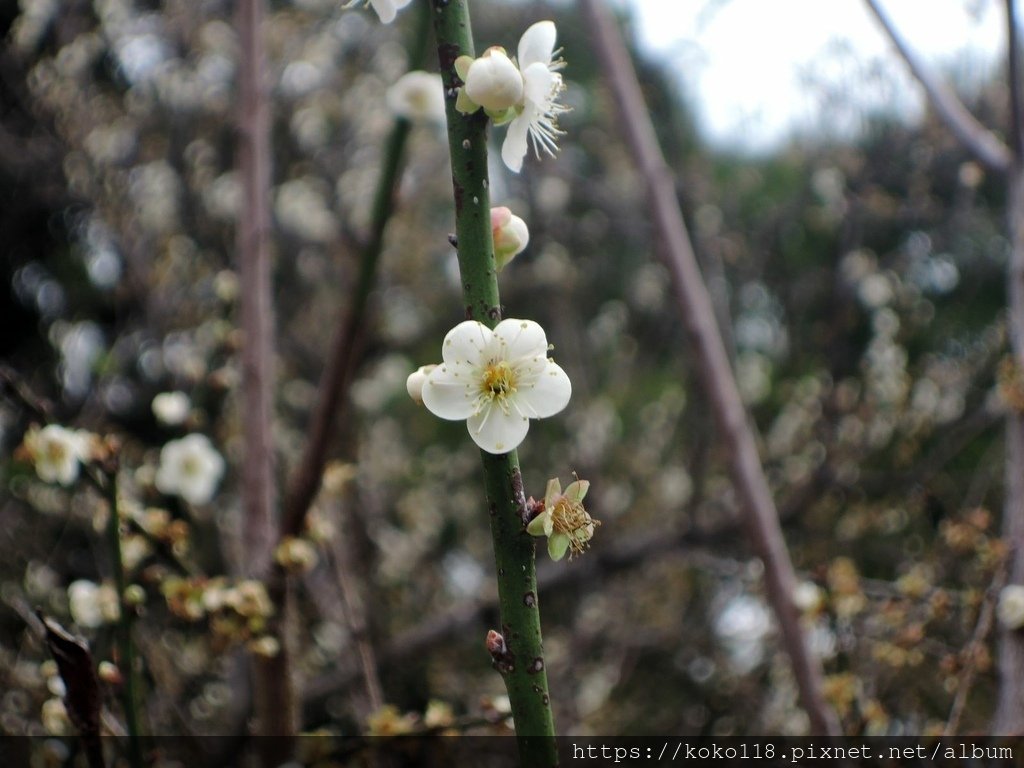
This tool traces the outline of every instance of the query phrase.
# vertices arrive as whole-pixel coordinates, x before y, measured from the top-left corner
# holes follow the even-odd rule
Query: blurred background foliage
[[[1021,385],[1004,372],[1004,191],[930,118],[910,128],[884,115],[863,114],[859,139],[804,136],[768,156],[736,156],[703,148],[685,100],[656,60],[637,64],[743,392],[760,432],[762,454],[804,589],[805,619],[847,734],[919,733],[942,726],[967,669],[976,672],[961,730],[984,732],[995,692],[990,643],[969,644],[1003,552],[997,536],[1002,464],[1001,413]],[[126,491],[139,508],[163,508],[187,527],[184,560],[207,577],[241,572],[239,339],[233,225],[239,199],[233,116],[238,45],[227,0],[26,0],[2,4],[0,160],[1,355],[64,424],[121,437]],[[506,315],[540,321],[575,387],[565,414],[534,425],[520,452],[528,494],[539,496],[548,477],[578,475],[593,482],[587,505],[602,524],[589,552],[572,562],[542,563],[542,614],[556,721],[562,733],[802,733],[807,726],[735,508],[736,501],[651,230],[642,185],[622,141],[582,24],[565,4],[479,2],[473,6],[477,46],[517,44],[510,32],[544,17],[557,20],[568,85],[562,152],[513,176],[494,163],[491,195],[528,221],[531,244],[500,276]],[[353,624],[337,594],[339,563],[357,580],[388,703],[423,714],[432,700],[469,716],[499,705],[503,687],[483,647],[484,634],[497,623],[490,549],[477,452],[460,423],[440,422],[408,399],[403,382],[416,366],[436,361],[443,334],[461,318],[446,151],[440,129],[415,128],[373,300],[364,352],[332,455],[339,463],[314,509],[319,526],[334,530],[313,570],[300,579],[299,666],[308,728],[365,731],[370,710],[355,665]],[[277,349],[276,447],[282,480],[297,463],[326,349],[348,298],[389,125],[385,91],[409,67],[402,38],[412,27],[411,11],[390,26],[332,0],[273,0],[266,25],[273,95],[273,194]],[[103,505],[91,489],[45,486],[14,453],[32,416],[13,399],[0,402],[3,484],[0,577],[0,731],[17,735],[67,727],[43,706],[59,690],[22,613],[36,605],[71,625],[66,587],[77,579],[110,580],[110,561],[95,526]],[[151,733],[233,733],[248,709],[246,667],[205,617],[189,620],[173,611],[161,590],[177,567],[162,548],[143,540],[130,577],[148,593],[136,634],[145,665],[145,721]],[[161,495],[152,484],[160,447],[186,430],[208,433],[231,467],[212,503],[194,508]],[[156,393],[187,391],[194,406],[183,428],[160,424],[149,407]],[[996,81],[969,104],[990,125],[1006,125],[1005,86]],[[99,660],[113,657],[111,626],[81,627]],[[823,111],[842,96],[821,92]]]

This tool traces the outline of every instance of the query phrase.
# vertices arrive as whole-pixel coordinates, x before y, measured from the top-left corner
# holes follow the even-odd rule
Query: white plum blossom
[[[186,437],[168,442],[161,450],[160,462],[155,480],[156,488],[167,495],[177,495],[192,504],[205,504],[213,498],[217,485],[225,471],[225,462],[206,436],[201,434],[191,434]]]
[[[25,434],[24,444],[32,458],[36,472],[41,480],[52,483],[56,482],[69,487],[78,479],[81,461],[88,458],[88,446],[91,435],[86,432],[71,430],[56,424],[52,424],[39,429],[34,428]]]
[[[581,553],[587,548],[596,528],[601,523],[593,519],[583,506],[583,500],[587,493],[590,483],[585,480],[576,480],[568,486],[563,495],[558,477],[548,480],[542,510],[527,526],[527,532],[534,536],[546,536],[548,540],[548,554],[555,561],[561,560],[569,550],[571,560],[574,555]]]
[[[448,420],[466,420],[469,433],[476,444],[487,453],[502,454],[514,450],[527,435],[530,418],[545,418],[563,410],[571,397],[571,383],[563,369],[547,357],[548,345],[544,329],[531,320],[505,319],[492,330],[478,321],[463,321],[446,335],[442,349],[443,363],[430,372],[422,388],[423,404],[435,415]]]
[[[120,607],[117,591],[109,584],[99,584],[83,579],[71,583],[67,589],[70,613],[75,622],[82,628],[96,628],[105,623],[112,623],[120,619]]]
[[[527,225],[523,219],[513,214],[509,208],[502,206],[491,208],[491,222],[494,251],[497,269],[502,270],[514,257],[525,249],[529,241],[529,233]]]
[[[521,103],[523,98],[524,80],[518,68],[509,58],[503,48],[495,46],[486,50],[482,56],[472,61],[465,73],[463,91],[473,104],[480,106],[490,113],[500,114]]]
[[[171,426],[181,425],[188,416],[191,409],[191,401],[186,393],[178,391],[160,393],[154,397],[151,406],[154,415],[161,423]]]
[[[565,64],[555,49],[557,34],[554,21],[542,21],[531,25],[521,37],[518,49],[518,63],[513,63],[501,47],[491,47],[477,60],[465,55],[455,61],[456,72],[464,83],[458,94],[455,108],[464,113],[473,113],[482,106],[496,124],[510,123],[501,153],[505,165],[514,172],[519,173],[530,143],[539,159],[541,150],[552,156],[557,149],[556,138],[563,133],[557,126],[557,117],[569,109],[557,101],[565,86],[559,71]]]
[[[406,73],[389,88],[386,95],[388,107],[395,116],[414,122],[424,122],[443,123],[445,116],[444,89],[440,75],[417,70]]]
[[[528,149],[528,137],[539,159],[541,149],[552,157],[557,149],[556,138],[562,133],[557,126],[557,116],[568,109],[556,101],[564,87],[562,77],[557,70],[564,66],[564,60],[555,59],[556,26],[552,21],[541,21],[528,28],[521,38],[518,50],[518,62],[523,81],[523,101],[515,107],[517,114],[509,125],[501,153],[505,165],[514,172],[519,172]]]
[[[1008,629],[1015,630],[1024,627],[1024,585],[1015,584],[1006,586],[1001,591],[997,608],[997,616],[1001,624]]]

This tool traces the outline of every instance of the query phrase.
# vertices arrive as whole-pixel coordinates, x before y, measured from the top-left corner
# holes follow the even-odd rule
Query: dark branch
[[[951,89],[935,77],[903,39],[882,9],[877,0],[865,0],[914,76],[924,89],[932,106],[954,136],[984,165],[994,170],[1005,172],[1011,167],[1012,157],[1011,150],[970,113]]]

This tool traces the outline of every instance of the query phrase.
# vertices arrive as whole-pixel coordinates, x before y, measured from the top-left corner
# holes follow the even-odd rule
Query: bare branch
[[[1005,559],[997,568],[983,602],[979,614],[971,639],[962,652],[965,656],[963,668],[959,676],[957,689],[943,735],[948,736],[955,736],[972,687],[978,671],[979,652],[983,649],[985,641],[994,623],[996,605],[1002,588],[1005,584],[1007,575]]]
[[[242,490],[246,512],[245,541],[249,572],[259,574],[265,573],[270,557],[270,551],[276,538],[272,519],[275,494],[273,450],[271,433],[273,377],[273,314],[270,269],[271,224],[270,207],[271,163],[269,106],[266,85],[263,41],[261,35],[263,0],[242,0],[238,5],[238,24],[241,43],[239,137],[239,163],[243,192],[243,199],[237,231],[237,248],[242,289],[241,318],[244,336],[243,359],[243,392],[246,417],[243,421],[246,444],[246,454],[243,469]]]
[[[1008,171],[1012,162],[1012,153],[1006,145],[970,113],[952,90],[935,77],[903,39],[876,0],[865,0],[914,76],[924,89],[932,106],[951,132],[981,163],[994,170],[1004,172]]]
[[[240,0],[237,6],[237,25],[241,48],[240,60],[239,161],[243,198],[237,229],[237,247],[242,290],[241,303],[243,380],[245,457],[242,473],[242,491],[245,514],[243,541],[246,553],[245,571],[254,576],[266,576],[272,567],[272,552],[277,540],[274,507],[276,496],[272,427],[272,410],[274,375],[273,310],[270,257],[271,237],[270,193],[271,189],[270,110],[262,29],[265,0]],[[285,761],[298,727],[295,691],[290,672],[287,624],[291,615],[285,591],[283,600],[277,601],[280,650],[276,657],[254,657],[254,701],[259,736],[277,736],[262,756],[267,766]]]
[[[704,281],[700,273],[676,197],[674,178],[664,159],[629,55],[604,4],[598,0],[582,0],[581,4],[591,32],[594,48],[620,111],[627,144],[646,183],[655,227],[663,242],[662,253],[672,279],[682,315],[720,434],[729,449],[732,478],[740,499],[744,525],[765,568],[766,591],[782,631],[783,643],[791,659],[802,705],[809,717],[812,731],[817,734],[840,735],[839,723],[824,699],[822,673],[819,662],[810,651],[793,598],[796,580],[773,500],[760,462],[753,430],[741,400]]]
[[[1006,422],[1006,454],[1004,468],[1003,537],[1009,548],[1008,584],[1024,584],[1024,445],[1024,414],[1011,409]],[[1008,332],[1014,365],[1018,371],[1024,370],[1024,169],[1017,165],[1009,178],[1007,204],[1007,219],[1011,249],[1008,270]],[[1018,632],[1002,627],[999,634],[998,668],[999,694],[991,730],[994,735],[1024,735],[1024,640]]]

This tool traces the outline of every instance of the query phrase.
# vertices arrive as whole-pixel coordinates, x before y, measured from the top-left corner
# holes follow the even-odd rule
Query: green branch
[[[516,452],[494,455],[481,451],[488,508],[497,570],[502,635],[507,648],[497,666],[504,679],[509,696],[519,744],[521,763],[525,766],[549,766],[557,764],[553,721],[544,664],[535,568],[534,541],[524,528],[525,496]],[[453,177],[458,252],[465,316],[493,328],[502,319],[492,239],[487,166],[487,118],[482,111],[467,116],[455,110],[455,89],[461,84],[453,66],[457,57],[474,53],[467,0],[434,0],[434,24],[438,47],[440,70],[446,91],[446,112]]]
[[[119,601],[120,616],[116,631],[121,666],[124,671],[124,682],[122,690],[122,702],[129,739],[129,752],[132,768],[142,768],[143,762],[138,716],[138,698],[136,682],[135,658],[132,634],[134,606],[128,604],[125,597],[127,587],[123,564],[120,531],[120,518],[117,485],[118,458],[114,455],[106,463],[103,470],[106,477],[105,490],[109,507],[107,534],[112,558],[113,574]]]

